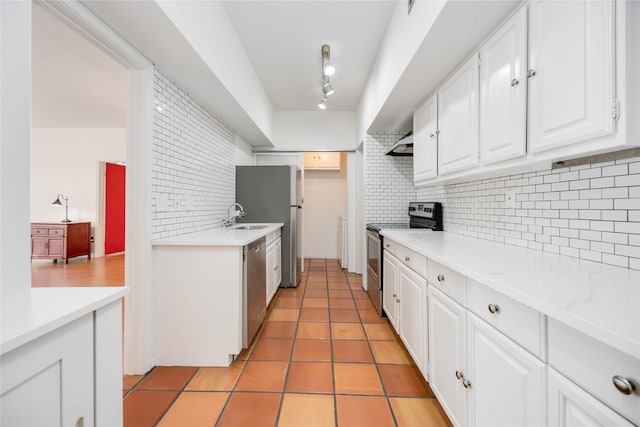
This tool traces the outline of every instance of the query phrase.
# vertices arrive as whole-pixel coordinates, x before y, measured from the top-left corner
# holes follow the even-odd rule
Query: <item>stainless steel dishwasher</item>
[[[262,237],[243,247],[243,344],[243,348],[247,348],[255,336],[265,318],[266,312],[266,238]]]

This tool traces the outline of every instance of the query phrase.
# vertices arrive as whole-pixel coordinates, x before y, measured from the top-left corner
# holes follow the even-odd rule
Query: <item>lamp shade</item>
[[[51,205],[56,206],[63,206],[63,204],[60,198],[60,195],[59,195],[56,200],[51,203]]]

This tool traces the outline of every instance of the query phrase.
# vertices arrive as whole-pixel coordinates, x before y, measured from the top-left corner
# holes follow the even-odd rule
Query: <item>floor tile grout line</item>
[[[284,379],[283,384],[280,401],[274,425],[278,426],[280,419],[285,396],[286,389],[292,361],[294,350],[296,346],[296,338],[302,312],[302,306],[304,302],[305,295],[307,291],[307,286],[309,277],[308,272],[305,277],[304,289],[302,293],[300,309],[299,311],[293,336],[292,344],[290,352]]]

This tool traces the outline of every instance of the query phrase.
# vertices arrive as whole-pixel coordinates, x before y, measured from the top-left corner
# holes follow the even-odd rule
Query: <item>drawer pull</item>
[[[438,282],[444,282],[445,278],[443,274],[439,274],[437,277]]]
[[[488,307],[488,309],[491,314],[495,314],[500,312],[500,307],[496,304],[489,304]]]
[[[399,303],[400,303],[400,301],[397,297],[396,299],[396,302]]]
[[[395,293],[393,293],[393,297],[396,298],[397,298],[397,294]]]
[[[613,383],[617,390],[626,395],[630,395],[633,394],[636,388],[634,383],[630,380],[621,376],[617,375],[612,377]]]
[[[463,379],[463,375],[462,372],[458,371],[456,371],[455,374],[456,378],[459,380]]]
[[[405,256],[405,261],[408,262],[410,261],[410,257],[409,256]]]
[[[471,387],[471,383],[466,379],[463,378],[462,381],[463,386],[467,389]]]

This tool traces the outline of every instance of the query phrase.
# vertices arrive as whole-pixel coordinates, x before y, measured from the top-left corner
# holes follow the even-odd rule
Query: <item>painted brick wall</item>
[[[389,148],[403,136],[402,134],[391,134],[375,133],[366,135],[364,150],[365,188],[365,223],[386,222],[401,223],[408,222],[407,210],[409,202],[415,200],[416,192],[413,182],[413,157],[398,157],[388,156],[384,154]]]
[[[152,161],[152,238],[157,239],[220,227],[229,207],[235,200],[235,136],[232,130],[200,105],[187,93],[156,69],[154,83],[154,111]]]
[[[442,186],[418,188],[416,198],[426,201],[442,201],[445,231],[590,260],[640,270],[640,157],[603,163],[579,166],[554,170],[547,170]],[[507,207],[504,194],[510,190],[516,193],[515,207]]]

